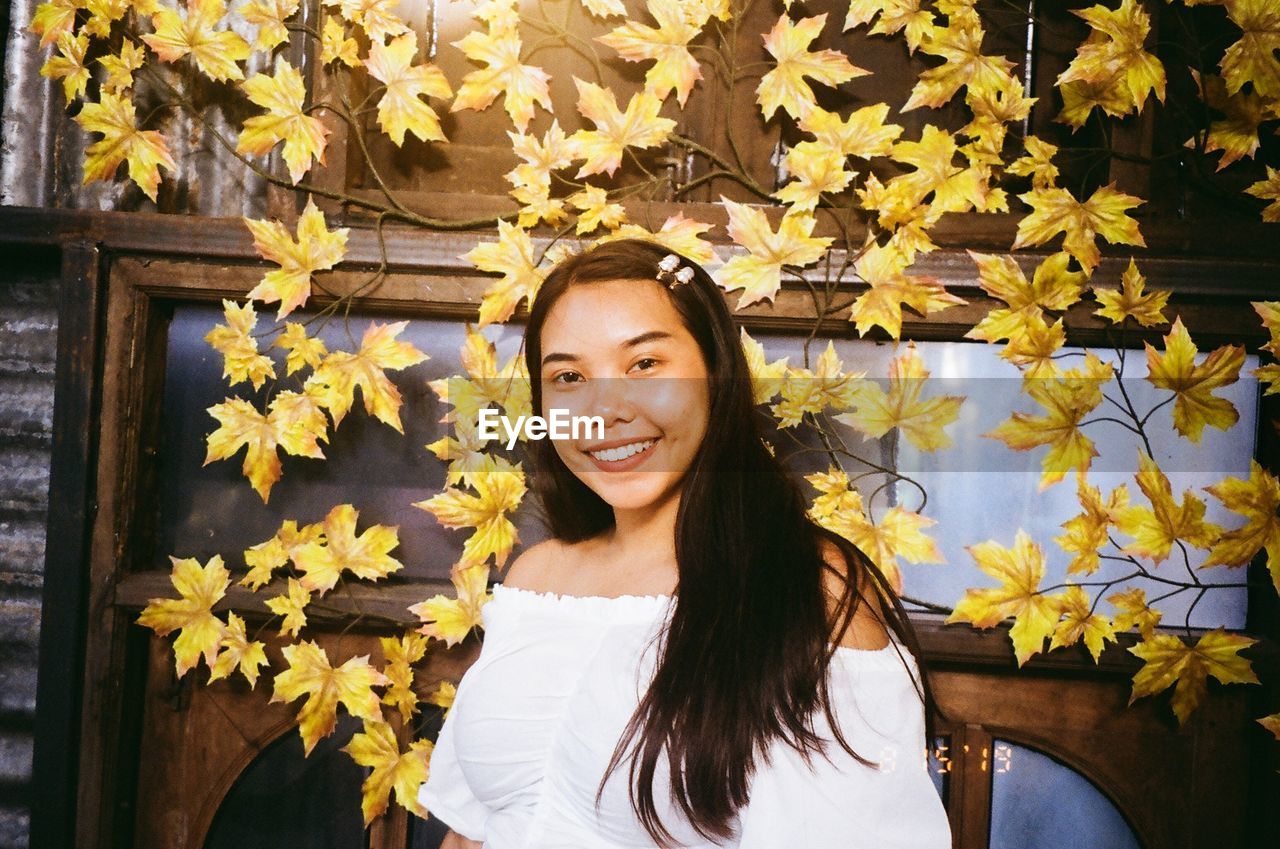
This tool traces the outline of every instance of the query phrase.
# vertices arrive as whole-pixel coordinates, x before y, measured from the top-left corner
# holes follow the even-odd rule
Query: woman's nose
[[[594,381],[590,415],[600,415],[604,420],[607,428],[612,421],[629,421],[634,418],[636,407],[633,388],[628,380],[616,378],[601,378]]]

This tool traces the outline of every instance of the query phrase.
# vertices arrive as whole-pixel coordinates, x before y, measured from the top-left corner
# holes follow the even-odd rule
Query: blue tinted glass
[[[367,772],[340,750],[361,727],[360,721],[344,714],[332,735],[319,741],[309,756],[304,757],[301,737],[293,728],[265,748],[242,774],[219,806],[203,849],[355,849],[366,846],[361,809],[361,786]]]
[[[990,849],[1140,849],[1141,844],[1117,807],[1086,777],[1041,752],[996,738],[993,742]]]

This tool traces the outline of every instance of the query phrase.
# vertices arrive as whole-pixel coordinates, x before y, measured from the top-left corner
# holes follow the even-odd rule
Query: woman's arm
[[[468,839],[450,829],[444,838],[439,849],[482,849],[483,844],[481,842]]]

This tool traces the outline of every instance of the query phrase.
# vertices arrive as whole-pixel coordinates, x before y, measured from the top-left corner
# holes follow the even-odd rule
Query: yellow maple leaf
[[[299,322],[286,322],[286,329],[273,343],[273,347],[280,347],[287,351],[286,360],[286,376],[291,375],[305,367],[316,368],[328,352],[327,346],[320,338],[307,336],[305,326]]]
[[[489,32],[473,31],[453,44],[461,49],[469,60],[487,65],[484,69],[469,72],[464,78],[450,110],[454,112],[464,109],[482,110],[487,108],[499,94],[504,94],[504,107],[517,129],[523,134],[534,114],[534,104],[538,103],[548,110],[552,108],[548,83],[550,76],[544,69],[521,63],[522,42],[515,26],[491,27]]]
[[[824,473],[807,474],[804,478],[819,491],[808,514],[816,520],[824,519],[844,510],[862,510],[861,494],[851,487],[847,473],[843,469],[833,466]]]
[[[255,591],[271,580],[272,573],[290,561],[301,547],[309,543],[323,541],[323,527],[317,523],[306,525],[299,529],[296,520],[285,520],[270,540],[252,546],[244,551],[245,562],[251,568],[238,583]]]
[[[386,87],[377,105],[377,119],[380,126],[396,146],[402,146],[406,132],[411,132],[423,141],[445,141],[436,112],[422,97],[449,98],[454,92],[439,68],[429,64],[412,65],[417,50],[417,34],[410,30],[385,44],[375,40],[371,45],[369,57],[363,62],[368,72]]]
[[[1136,626],[1144,640],[1151,639],[1162,616],[1161,612],[1150,607],[1146,601],[1144,589],[1133,587],[1124,591],[1112,594],[1106,600],[1116,606],[1118,610],[1112,621],[1115,632],[1125,632]]]
[[[894,360],[890,367],[888,393],[875,383],[867,382],[854,398],[854,413],[837,415],[836,420],[855,428],[870,438],[880,438],[896,427],[919,451],[935,451],[949,447],[953,442],[943,428],[957,419],[964,400],[963,396],[942,395],[926,399],[921,396],[929,373],[913,342],[908,344],[906,351]]]
[[[461,257],[483,271],[502,274],[502,278],[488,287],[483,295],[479,316],[479,327],[508,320],[521,300],[526,299],[531,304],[545,276],[535,265],[532,241],[525,230],[501,219],[498,223],[498,240],[494,242],[483,242]]]
[[[979,268],[979,286],[989,295],[1005,302],[1007,307],[990,310],[980,323],[967,332],[964,336],[994,342],[1003,339],[1015,339],[1024,333],[1028,319],[1043,318],[1043,310],[1064,311],[1079,300],[1084,290],[1084,273],[1068,271],[1069,255],[1063,251],[1050,255],[1037,267],[1029,284],[1015,259],[1008,255],[994,255],[968,251]]]
[[[118,54],[110,54],[102,57],[98,60],[105,70],[106,76],[102,83],[102,89],[119,95],[133,86],[133,73],[142,67],[145,61],[146,50],[125,38]]]
[[[381,702],[398,710],[404,723],[409,723],[417,711],[418,697],[413,688],[414,672],[411,666],[424,658],[428,645],[428,637],[414,631],[409,631],[399,637],[380,637],[379,641],[383,651],[385,662],[382,672],[390,682]]]
[[[236,152],[257,156],[265,155],[278,143],[283,141],[283,158],[289,170],[291,180],[296,184],[310,168],[313,160],[323,165],[329,131],[320,120],[303,112],[306,90],[300,73],[282,56],[277,56],[274,75],[259,73],[240,84],[252,103],[268,110],[266,115],[251,116],[245,120],[237,142]]]
[[[253,46],[253,51],[270,51],[280,44],[288,40],[288,31],[284,22],[298,12],[301,0],[252,0],[239,8],[239,12],[246,22],[258,27],[257,34]]]
[[[850,540],[874,562],[884,575],[897,594],[903,591],[902,573],[898,561],[899,557],[911,563],[944,563],[944,558],[933,539],[924,534],[923,530],[937,522],[900,506],[893,506],[877,522],[873,522],[861,509],[853,510],[847,509],[836,513],[824,521],[825,526]]]
[[[366,827],[385,812],[393,789],[398,804],[415,815],[426,818],[427,812],[417,800],[417,790],[428,776],[428,763],[433,747],[429,740],[418,740],[411,743],[409,749],[402,753],[393,730],[386,722],[365,720],[363,733],[354,734],[349,743],[340,750],[348,753],[356,763],[372,770],[362,783],[362,810]]]
[[[446,473],[445,486],[470,485],[471,477],[477,473],[484,471],[489,458],[484,452],[491,441],[479,438],[475,424],[460,420],[455,423],[454,436],[447,436],[426,445],[426,449],[431,452],[439,459],[449,463]]]
[[[305,611],[311,600],[311,594],[297,579],[289,577],[286,594],[266,599],[264,603],[269,610],[283,618],[280,628],[280,634],[296,637],[302,628],[306,626],[307,620]]]
[[[1035,189],[1018,197],[1032,207],[1032,212],[1020,220],[1013,248],[1043,244],[1059,233],[1064,233],[1063,248],[1079,262],[1087,274],[1091,274],[1101,258],[1095,239],[1100,236],[1113,243],[1146,247],[1136,221],[1124,213],[1144,202],[1107,185],[1096,189],[1087,201],[1080,203],[1066,189],[1052,188]]]
[[[231,398],[206,410],[219,422],[219,427],[207,437],[207,454],[203,465],[234,456],[242,446],[248,449],[241,469],[266,504],[273,486],[281,478],[282,466],[276,447],[284,448],[288,453],[320,459],[324,456],[316,441],[317,430],[325,426],[324,417],[314,406],[309,406],[306,418],[299,421],[296,409],[289,404],[289,399],[298,397],[298,393],[280,393],[286,400],[274,399],[267,415],[262,415],[245,399]]]
[[[789,176],[796,178],[772,194],[796,213],[813,213],[821,196],[839,194],[848,186],[855,174],[845,170],[845,157],[837,150],[815,141],[802,141],[791,148],[783,160]]]
[[[706,6],[684,3],[679,0],[647,0],[648,11],[657,24],[657,28],[633,21],[595,39],[617,51],[621,57],[632,62],[655,60],[655,64],[646,71],[645,90],[660,99],[664,99],[674,90],[678,103],[683,107],[694,85],[702,76],[698,63],[688,49],[689,42],[697,37],[711,14]]]
[[[641,238],[656,242],[672,251],[703,265],[713,264],[719,261],[712,244],[700,236],[711,229],[712,225],[690,218],[679,212],[667,218],[658,231],[651,231],[640,225],[632,224],[624,224],[615,230],[597,240],[598,243],[623,238]]]
[[[1117,93],[1120,102],[1108,102],[1110,114],[1122,114],[1132,111],[1140,112],[1149,92],[1153,92],[1158,100],[1164,102],[1166,78],[1163,66],[1157,58],[1144,50],[1144,44],[1150,32],[1150,17],[1137,0],[1121,0],[1120,6],[1114,10],[1102,5],[1071,11],[1089,24],[1091,31],[1068,66],[1056,80],[1058,87],[1079,83],[1099,85]]]
[[[380,699],[371,688],[387,684],[385,677],[368,664],[368,655],[351,658],[335,669],[331,666],[326,651],[312,641],[285,646],[282,651],[289,668],[276,675],[271,702],[292,702],[304,695],[308,697],[298,716],[305,755],[309,755],[317,742],[332,733],[336,724],[336,709],[340,702],[352,716],[368,720],[381,720]]]
[[[893,143],[902,133],[903,129],[900,125],[885,123],[889,107],[883,102],[854,110],[846,120],[839,115],[816,106],[809,110],[799,121],[800,128],[806,132],[814,135],[818,144],[836,151],[842,156],[854,156],[865,159],[886,155],[891,151]]]
[[[56,43],[62,34],[73,34],[77,11],[83,6],[81,0],[51,0],[37,5],[29,26],[30,31],[40,36],[39,49],[44,50],[50,43]]]
[[[340,62],[352,68],[360,67],[357,41],[347,36],[347,32],[339,21],[332,18],[326,18],[321,35],[321,65],[327,65],[336,61]]]
[[[85,152],[83,183],[112,179],[119,165],[127,160],[129,176],[150,199],[155,203],[161,165],[171,172],[177,169],[164,137],[159,131],[138,129],[135,108],[132,98],[103,90],[98,103],[86,102],[74,119],[87,131],[101,133],[104,137],[90,145]]]
[[[241,673],[249,682],[252,689],[256,687],[260,667],[269,664],[265,652],[265,646],[261,641],[248,641],[244,620],[231,611],[219,645],[221,650],[212,666],[209,682],[227,678],[238,668]]]
[[[1102,386],[1113,377],[1112,366],[1089,352],[1083,365],[1052,378],[1038,378],[1024,382],[1024,391],[1045,409],[1045,415],[1038,416],[1015,411],[1009,418],[983,436],[1000,440],[1013,450],[1024,451],[1044,445],[1050,446],[1042,460],[1041,489],[1060,481],[1068,470],[1087,471],[1098,451],[1080,428],[1085,416],[1103,401]]]
[[[816,415],[828,408],[848,409],[861,388],[862,372],[846,373],[832,341],[828,339],[828,345],[819,357],[813,369],[788,366],[780,389],[782,400],[770,409],[782,427],[790,427],[799,423],[805,413]]]
[[[1193,648],[1177,636],[1153,634],[1137,645],[1130,647],[1129,651],[1146,661],[1136,674],[1128,705],[1140,698],[1157,694],[1176,684],[1172,705],[1180,724],[1184,724],[1199,705],[1207,691],[1207,678],[1211,675],[1223,684],[1244,683],[1259,683],[1248,659],[1239,656],[1238,652],[1258,641],[1243,635],[1227,633],[1224,629],[1219,628],[1201,635]]]
[[[851,0],[843,27],[845,31],[878,18],[869,30],[869,34],[893,34],[903,30],[910,53],[919,48],[923,40],[934,35],[937,28],[932,11],[922,8],[922,0]]]
[[[185,13],[163,6],[157,8],[152,15],[153,33],[140,36],[155,52],[158,58],[165,62],[174,62],[190,54],[201,72],[211,79],[218,81],[243,79],[243,74],[236,63],[247,59],[252,51],[249,44],[233,30],[216,30],[226,13],[226,3],[222,0],[187,0]]]
[[[487,589],[488,565],[483,563],[466,566],[459,564],[454,567],[451,577],[457,595],[454,599],[441,594],[412,606],[408,609],[424,623],[419,630],[423,635],[442,640],[451,647],[465,639],[472,629],[482,624],[481,609],[492,597]]]
[[[455,699],[457,690],[456,685],[448,681],[443,680],[438,683],[437,689],[430,694],[427,699],[428,703],[433,704],[445,709],[447,717],[447,710],[451,708]]]
[[[603,19],[627,14],[625,7],[622,0],[582,0],[582,4],[593,16]]]
[[[573,162],[574,146],[561,128],[557,120],[553,119],[552,124],[541,138],[533,134],[508,132],[513,151],[523,162],[505,176],[516,188],[533,187],[549,191],[552,172],[568,167]]]
[[[223,377],[228,378],[230,387],[247,380],[258,390],[267,378],[275,378],[274,365],[270,359],[259,351],[257,341],[252,335],[257,322],[257,314],[250,302],[240,306],[228,299],[223,299],[225,325],[217,325],[206,334],[204,339],[212,348],[223,356]]]
[[[1083,512],[1060,524],[1066,533],[1053,539],[1065,551],[1074,555],[1067,568],[1068,574],[1092,574],[1100,567],[1100,552],[1109,540],[1109,533],[1115,512],[1128,506],[1128,490],[1123,486],[1116,487],[1104,501],[1099,488],[1088,484],[1085,474],[1077,472],[1077,497]]]
[[[1198,443],[1206,424],[1227,431],[1238,421],[1238,413],[1230,401],[1212,395],[1213,390],[1236,382],[1244,362],[1244,347],[1237,345],[1225,345],[1215,350],[1199,365],[1194,364],[1198,352],[1179,316],[1164,339],[1165,349],[1163,354],[1145,342],[1149,373],[1146,379],[1155,386],[1175,393],[1173,420],[1175,429],[1193,443]]]
[[[280,264],[280,268],[267,272],[247,297],[267,303],[279,301],[278,321],[305,304],[310,295],[311,275],[318,271],[332,269],[345,255],[349,228],[327,229],[324,216],[309,196],[307,204],[297,223],[295,241],[282,223],[272,220],[242,219],[254,237],[254,248],[264,259]]]
[[[1259,126],[1268,116],[1263,99],[1254,92],[1239,91],[1234,94],[1227,94],[1225,81],[1217,75],[1202,76],[1192,68],[1191,73],[1199,88],[1202,100],[1208,108],[1224,114],[1224,119],[1210,121],[1203,148],[1205,153],[1223,151],[1215,170],[1221,170],[1241,158],[1252,158],[1259,146]],[[1197,138],[1193,136],[1184,145],[1193,148],[1197,146]]]
[[[399,545],[397,526],[372,525],[356,536],[358,512],[351,504],[334,505],[322,522],[324,542],[314,541],[298,547],[292,555],[293,562],[303,573],[300,584],[309,591],[317,592],[322,596],[334,587],[343,572],[348,571],[363,580],[378,580],[403,568],[403,564],[388,554]]]
[[[915,171],[893,178],[890,182],[890,191],[902,191],[905,202],[914,206],[920,204],[932,192],[932,200],[928,205],[927,220],[930,224],[946,212],[963,212],[973,208],[984,208],[989,202],[988,174],[982,168],[957,166],[953,161],[958,149],[953,135],[932,125],[925,125],[919,141],[901,141],[894,144],[891,153],[893,160],[914,166]]]
[[[1030,176],[1034,188],[1046,188],[1053,187],[1059,174],[1059,170],[1052,160],[1058,151],[1058,147],[1035,136],[1027,136],[1024,142],[1025,153],[1006,168],[1007,173],[1020,176]]]
[[[1272,0],[1231,0],[1226,6],[1228,16],[1242,31],[1240,39],[1227,48],[1221,60],[1220,68],[1229,92],[1237,92],[1248,82],[1259,96],[1272,100],[1280,98],[1280,62],[1275,55],[1280,46],[1280,10]]]
[[[1269,222],[1280,222],[1280,170],[1267,165],[1266,170],[1267,177],[1248,186],[1245,190],[1248,194],[1270,202],[1262,211],[1262,220]]]
[[[824,13],[794,22],[784,13],[764,37],[765,48],[775,61],[775,66],[764,75],[756,89],[757,101],[766,119],[773,117],[779,107],[795,118],[803,117],[816,103],[815,96],[806,78],[834,87],[871,72],[853,65],[841,52],[828,49],[810,52],[809,45],[820,35],[828,16]]]
[[[219,555],[213,555],[203,567],[195,558],[180,559],[170,555],[173,566],[170,579],[181,598],[177,599],[152,598],[137,619],[138,624],[150,628],[161,638],[176,630],[180,632],[174,644],[176,671],[179,677],[198,664],[201,655],[210,667],[214,665],[225,626],[212,612],[212,607],[223,597],[230,582],[230,575]]]
[[[158,0],[145,0],[141,2],[133,3],[128,0],[83,0],[83,7],[89,14],[81,31],[95,38],[109,39],[111,33],[112,25],[132,9],[139,18],[150,16],[159,8]]]
[[[1092,290],[1101,307],[1094,313],[1120,325],[1129,317],[1142,326],[1153,327],[1168,323],[1163,313],[1171,292],[1163,290],[1145,291],[1145,280],[1131,257],[1129,266],[1122,276],[1121,289],[1117,291],[1093,286]]]
[[[1280,507],[1280,482],[1255,460],[1251,460],[1250,476],[1248,481],[1230,476],[1206,489],[1228,509],[1247,518],[1243,526],[1226,532],[1216,542],[1202,568],[1217,565],[1236,567],[1247,565],[1261,549],[1267,551],[1267,565],[1276,589],[1280,593],[1280,518],[1276,515]]]
[[[873,327],[880,326],[894,339],[900,337],[904,305],[922,315],[966,303],[963,299],[948,292],[935,278],[903,273],[909,261],[903,253],[890,247],[872,244],[855,263],[856,273],[871,287],[854,301],[850,315],[859,333],[864,335]]]
[[[941,66],[930,68],[921,73],[906,104],[902,107],[903,112],[924,106],[939,108],[953,98],[962,86],[971,94],[989,93],[1008,87],[1013,63],[1003,56],[982,54],[982,43],[985,33],[977,13],[970,9],[961,9],[950,16],[946,28],[935,28],[921,40],[920,51],[943,58],[945,62]]]
[[[400,5],[400,0],[325,0],[325,5],[339,5],[342,18],[365,32],[372,44],[384,44],[388,36],[400,36],[412,31],[405,22],[391,7]]]
[[[751,376],[754,403],[758,405],[770,402],[780,393],[787,370],[787,357],[767,363],[763,345],[751,337],[745,328],[740,328],[740,339]]]
[[[47,59],[40,69],[40,75],[52,80],[61,79],[65,98],[69,106],[76,97],[83,95],[90,78],[90,70],[85,62],[85,55],[89,46],[89,38],[83,33],[76,35],[66,31],[57,37],[57,51]]]
[[[1061,317],[1050,326],[1038,312],[1026,312],[1016,327],[1006,346],[1000,351],[1000,357],[1016,365],[1027,380],[1056,377],[1062,373],[1054,358],[1066,342],[1065,328]]]
[[[1092,612],[1089,598],[1080,586],[1071,584],[1061,596],[1061,611],[1063,618],[1056,626],[1049,645],[1049,652],[1058,647],[1074,645],[1082,639],[1096,664],[1107,640],[1118,642],[1112,624],[1106,616]]]
[[[504,468],[493,464],[487,469],[471,476],[468,482],[475,491],[475,496],[458,488],[448,488],[430,499],[414,502],[413,506],[433,514],[443,526],[454,529],[467,528],[476,529],[464,544],[461,565],[482,564],[492,554],[498,567],[504,565],[512,548],[519,540],[517,529],[507,515],[517,509],[526,491],[524,475],[519,466]]]
[[[602,226],[609,230],[616,229],[626,221],[626,213],[621,204],[610,202],[607,190],[600,186],[589,185],[568,198],[568,203],[579,211],[576,233],[580,235],[591,232]]]
[[[531,413],[530,385],[521,353],[516,351],[500,368],[497,361],[496,346],[467,323],[465,340],[460,353],[463,366],[468,378],[454,377],[429,381],[428,385],[446,403],[454,407],[443,420],[473,427],[478,413],[482,408],[494,405],[501,407],[511,419]]]
[[[1040,548],[1025,531],[1019,529],[1016,534],[1013,548],[1006,548],[991,540],[966,547],[980,570],[1000,581],[1001,586],[992,588],[969,588],[944,623],[968,622],[978,629],[992,628],[1012,615],[1016,620],[1009,632],[1019,667],[1043,649],[1043,640],[1054,632],[1062,611],[1063,597],[1046,595],[1038,589],[1044,573],[1044,557]]]
[[[625,111],[619,110],[613,91],[573,77],[579,94],[578,112],[594,124],[595,130],[577,130],[570,139],[576,158],[586,160],[576,175],[579,179],[602,172],[612,175],[620,165],[623,151],[625,147],[646,148],[661,145],[676,126],[675,121],[658,116],[663,102],[650,92],[639,92],[632,96]]]
[[[727,230],[734,242],[748,250],[748,254],[734,256],[716,272],[716,282],[727,291],[743,290],[737,305],[738,310],[761,299],[772,301],[781,285],[781,270],[784,265],[803,267],[818,261],[834,240],[830,237],[811,237],[815,221],[811,215],[789,212],[784,215],[777,231],[773,231],[763,211],[722,197],[721,201],[727,211],[729,219]]]
[[[315,371],[312,379],[323,387],[322,402],[332,416],[335,429],[353,405],[355,388],[360,388],[365,411],[403,434],[399,411],[402,404],[402,395],[386,374],[386,370],[399,370],[425,361],[429,357],[409,342],[397,340],[398,335],[408,326],[408,320],[386,324],[374,322],[365,330],[358,352],[334,351],[329,353]]]
[[[1270,338],[1267,344],[1263,345],[1261,349],[1270,353],[1274,356],[1280,357],[1280,301],[1262,301],[1250,303],[1258,314],[1264,326],[1269,332]]]
[[[1181,540],[1199,548],[1208,548],[1220,539],[1223,529],[1204,520],[1205,504],[1190,491],[1185,491],[1181,505],[1175,503],[1168,478],[1152,458],[1143,451],[1139,458],[1139,470],[1135,475],[1136,482],[1149,501],[1150,507],[1135,505],[1118,508],[1112,514],[1116,529],[1135,539],[1122,550],[1134,555],[1151,558],[1158,564],[1166,558],[1177,541]]]

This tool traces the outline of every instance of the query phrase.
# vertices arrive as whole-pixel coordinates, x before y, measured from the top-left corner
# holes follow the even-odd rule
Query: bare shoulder
[[[865,602],[858,604],[857,609],[847,629],[838,638],[834,631],[840,624],[836,614],[848,580],[850,565],[840,547],[822,536],[819,541],[823,558],[829,569],[824,570],[823,577],[828,600],[828,614],[834,624],[831,641],[843,647],[865,650],[879,650],[889,645],[889,633],[883,622],[884,617],[882,603],[874,583],[865,572],[860,572],[858,588]]]
[[[502,580],[503,585],[537,591],[544,591],[552,588],[553,578],[553,567],[556,563],[563,562],[567,546],[557,539],[548,539],[524,549],[507,568]]]

